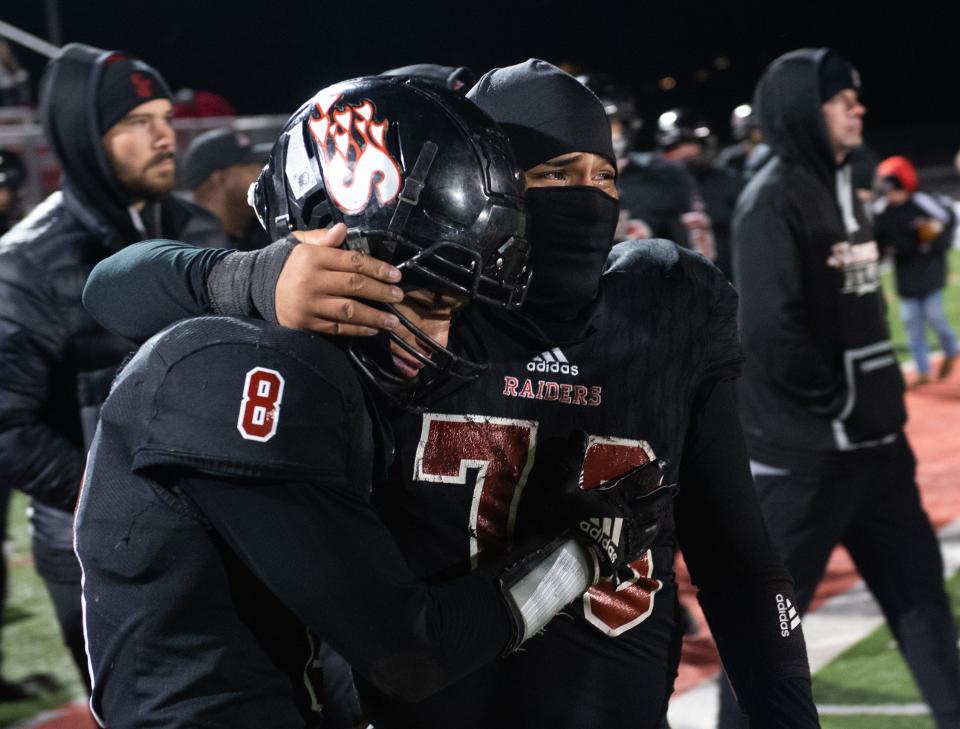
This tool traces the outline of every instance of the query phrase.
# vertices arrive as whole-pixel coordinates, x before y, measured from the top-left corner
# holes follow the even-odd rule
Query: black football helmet
[[[27,172],[26,167],[21,157],[16,153],[6,149],[0,149],[0,187],[8,187],[15,191],[22,187],[26,181],[27,177]]]
[[[659,116],[657,125],[656,140],[658,147],[663,150],[668,150],[681,144],[693,142],[703,145],[708,143],[712,134],[711,126],[701,115],[691,109],[681,108],[666,110]]]
[[[425,80],[399,77],[364,77],[322,89],[293,115],[282,131],[256,184],[251,189],[251,201],[260,221],[275,240],[293,231],[323,228],[342,221],[348,227],[346,246],[389,262],[404,271],[403,287],[457,294],[505,308],[519,307],[524,299],[530,278],[527,262],[529,247],[524,235],[521,174],[505,136],[486,114],[455,92]],[[371,337],[380,344],[355,339],[348,348],[357,366],[383,391],[404,407],[417,407],[442,383],[473,380],[487,365],[461,357],[429,337],[392,306],[386,305],[429,353],[427,357],[391,331],[389,337],[424,366],[416,380],[405,379],[393,370],[385,337]]]
[[[469,67],[463,66],[457,67],[426,63],[421,63],[390,69],[380,74],[384,76],[399,76],[419,78],[441,84],[452,90],[456,91],[463,95],[479,80],[476,75]]]
[[[735,141],[739,142],[747,138],[751,130],[759,128],[759,124],[751,104],[747,103],[743,103],[734,108],[731,113],[730,120],[731,132]]]

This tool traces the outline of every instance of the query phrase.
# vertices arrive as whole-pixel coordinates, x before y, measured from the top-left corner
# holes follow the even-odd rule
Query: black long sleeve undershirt
[[[687,437],[680,473],[680,491],[675,503],[678,539],[699,598],[742,710],[750,717],[751,727],[767,729],[813,729],[820,726],[812,696],[806,650],[800,626],[783,635],[779,596],[796,604],[792,582],[768,536],[753,484],[739,416],[734,381],[727,380],[717,383],[696,412]]]
[[[97,264],[90,275],[83,293],[83,304],[90,314],[107,330],[136,341],[143,341],[167,326],[179,320],[213,313],[207,290],[207,279],[211,270],[222,258],[235,252],[228,249],[201,248],[173,240],[149,240],[129,246]]]
[[[383,691],[416,701],[499,656],[512,635],[512,623],[492,578],[475,573],[438,585],[426,586],[414,576],[368,502],[348,491],[310,483],[244,482],[234,479],[193,477],[178,483],[243,563],[303,622],[335,648],[349,663]]]

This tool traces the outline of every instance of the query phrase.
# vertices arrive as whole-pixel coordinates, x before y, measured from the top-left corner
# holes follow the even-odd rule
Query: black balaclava
[[[616,199],[592,186],[560,186],[528,189],[525,195],[527,210],[527,238],[531,245],[531,262],[533,273],[525,310],[536,313],[538,319],[559,322],[582,321],[597,300],[601,273],[613,244],[613,235],[619,218],[619,204]],[[593,92],[559,68],[539,59],[530,59],[522,63],[489,71],[466,95],[499,123],[509,138],[520,165],[526,170],[558,156],[575,152],[588,152],[604,156],[616,165],[609,124],[603,105]]]

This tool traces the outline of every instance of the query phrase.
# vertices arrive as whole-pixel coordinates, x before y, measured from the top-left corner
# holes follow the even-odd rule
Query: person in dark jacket
[[[880,255],[868,220],[852,186],[847,154],[862,143],[863,106],[858,97],[859,77],[849,62],[829,49],[804,49],[785,54],[770,64],[759,82],[754,99],[764,138],[777,155],[749,183],[738,202],[733,229],[735,275],[739,285],[742,334],[746,360],[740,392],[745,433],[766,524],[794,579],[801,612],[807,608],[833,547],[843,543],[879,604],[937,724],[940,728],[960,726],[960,670],[956,633],[943,583],[943,565],[938,542],[920,501],[915,479],[915,460],[904,434],[903,380],[889,337],[877,266]],[[729,692],[721,710],[721,727],[739,726]]]
[[[257,221],[247,201],[248,190],[260,174],[266,154],[257,150],[248,136],[226,127],[207,131],[193,139],[182,158],[180,177],[182,185],[192,193],[192,199],[207,217],[208,224],[221,226],[229,239],[231,247],[241,250],[253,250],[271,242]]]
[[[655,152],[633,152],[618,161],[619,173],[617,183],[621,198],[621,210],[624,221],[619,239],[665,238],[687,247],[689,233],[682,217],[693,209],[693,189],[689,178],[681,164],[668,161]]]
[[[31,496],[34,562],[50,593],[65,641],[84,680],[88,682],[82,632],[79,567],[72,548],[72,514],[84,470],[85,454],[113,375],[134,344],[103,329],[85,312],[80,298],[88,273],[97,262],[129,244],[150,236],[186,237],[201,245],[225,245],[225,237],[207,238],[189,233],[192,209],[169,195],[174,183],[175,153],[169,88],[154,68],[122,54],[74,44],[50,63],[41,84],[41,114],[48,139],[65,173],[61,191],[55,192],[0,239],[0,443],[0,483],[3,489],[18,489]]]
[[[661,114],[657,139],[663,159],[683,165],[687,173],[692,195],[691,210],[680,218],[687,228],[691,247],[709,257],[731,282],[730,228],[735,205],[743,186],[740,176],[716,163],[713,158],[714,134],[707,123],[698,113],[683,109],[675,109]]]
[[[891,250],[894,256],[897,292],[901,299],[900,311],[908,336],[917,374],[912,384],[921,385],[929,382],[930,364],[925,330],[928,324],[938,335],[944,355],[937,375],[941,379],[947,377],[952,370],[957,354],[957,340],[944,315],[943,295],[947,274],[947,255],[956,227],[956,218],[949,198],[918,191],[916,170],[907,158],[893,155],[880,163],[877,174],[883,195],[874,204],[877,243],[883,251]]]
[[[745,180],[749,178],[747,163],[751,155],[762,142],[762,134],[751,104],[745,103],[736,106],[731,113],[730,120],[730,127],[734,142],[721,150],[717,157],[717,166],[731,171],[739,178]]]

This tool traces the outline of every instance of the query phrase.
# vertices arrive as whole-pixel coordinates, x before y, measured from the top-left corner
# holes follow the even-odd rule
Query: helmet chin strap
[[[419,203],[419,197],[425,186],[425,182],[439,147],[433,141],[426,141],[421,148],[413,167],[406,179],[399,195],[398,203],[388,225],[388,230],[397,235],[401,234],[412,211]]]

